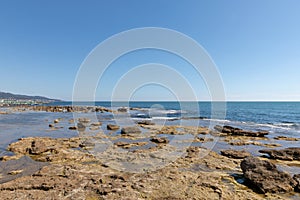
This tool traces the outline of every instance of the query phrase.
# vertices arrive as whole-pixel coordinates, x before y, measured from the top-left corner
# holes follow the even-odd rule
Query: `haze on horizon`
[[[199,1],[195,0],[175,3],[169,0],[140,1],[136,0],[128,1],[70,1],[45,1],[30,0],[26,1],[0,1],[0,66],[1,72],[0,91],[30,95],[37,95],[66,100],[72,100],[73,84],[81,64],[89,53],[100,43],[114,34],[134,28],[149,27],[161,27],[175,30],[187,35],[195,40],[204,47],[215,63],[223,80],[227,100],[232,101],[300,101],[300,11],[300,2],[295,0],[279,1],[266,0],[240,1],[236,0],[226,1]],[[172,54],[155,50],[144,50],[130,53],[115,61],[100,81],[96,93],[96,100],[108,100],[115,84],[126,71],[146,63],[161,63],[172,67],[186,78],[190,83],[196,94],[197,100],[210,100],[210,95],[203,80],[196,75],[190,64]],[[133,93],[132,100],[175,100],[176,96],[166,88],[156,85],[146,85]],[[119,101],[124,98],[122,93],[118,97]],[[140,74],[140,79],[148,74]]]

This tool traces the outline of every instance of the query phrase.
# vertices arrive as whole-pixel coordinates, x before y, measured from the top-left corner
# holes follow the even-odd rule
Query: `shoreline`
[[[292,157],[288,154],[284,157],[271,157],[277,155],[275,150],[282,149],[274,141],[286,141],[297,142],[299,138],[277,137],[276,140],[264,136],[268,134],[238,129],[234,127],[217,127],[213,130],[203,127],[168,125],[163,126],[140,120],[133,128],[127,130],[125,126],[107,128],[110,122],[102,121],[95,122],[88,118],[81,118],[74,121],[67,119],[58,119],[52,122],[45,122],[49,129],[64,126],[65,130],[72,127],[74,132],[78,131],[78,136],[66,138],[32,137],[23,138],[9,145],[8,149],[16,155],[12,156],[5,156],[1,158],[2,169],[5,169],[5,173],[0,173],[0,177],[11,181],[0,184],[0,194],[6,199],[12,198],[14,194],[26,198],[31,196],[48,198],[52,197],[114,199],[129,197],[139,199],[168,199],[188,199],[194,197],[201,199],[208,197],[212,199],[227,199],[232,198],[247,199],[279,199],[299,197],[299,193],[292,192],[291,188],[283,194],[274,194],[267,192],[263,195],[253,191],[253,187],[245,183],[245,175],[241,168],[241,162],[251,155],[261,160],[275,164],[279,170],[287,171],[295,168],[290,176],[299,173],[300,165],[300,157]],[[16,165],[22,166],[19,161],[29,167],[31,162],[46,164],[46,165],[27,173],[27,169],[9,168]],[[93,151],[95,145],[106,144],[110,141],[110,145],[98,157]],[[259,150],[270,149],[268,158],[265,154],[256,155],[246,150],[248,148],[259,147]],[[147,169],[143,173],[133,173],[124,168],[124,163],[136,172],[140,169]],[[212,144],[217,145],[221,144],[219,151],[207,148]],[[101,109],[98,113],[115,112],[108,109]],[[161,165],[147,166],[151,163],[162,163],[162,167],[154,168]],[[182,190],[174,189],[183,185]],[[180,156],[171,152],[180,152]],[[48,107],[45,111],[54,110]],[[10,166],[9,162],[17,162]]]

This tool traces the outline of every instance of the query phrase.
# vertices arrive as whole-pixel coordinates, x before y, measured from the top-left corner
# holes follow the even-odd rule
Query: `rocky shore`
[[[50,106],[44,105],[34,106],[26,105],[22,105],[20,106],[16,106],[11,108],[15,111],[22,111],[29,110],[36,111],[55,112],[113,112],[113,111],[109,109],[104,107],[94,106]]]
[[[300,198],[300,172],[292,174],[283,171],[284,167],[294,166],[300,168],[300,148],[290,148],[278,149],[279,144],[274,143],[267,138],[268,132],[260,131],[255,132],[228,126],[216,126],[214,130],[203,127],[199,127],[172,125],[167,126],[157,125],[152,122],[144,121],[137,122],[135,126],[118,126],[101,122],[93,122],[87,118],[69,120],[75,124],[65,128],[79,132],[78,137],[64,138],[36,137],[22,138],[8,146],[8,150],[15,154],[11,156],[1,156],[0,161],[0,199],[279,199]],[[224,149],[219,152],[214,151],[204,144],[210,144],[218,141],[233,147],[252,145],[262,147],[258,152],[262,153],[260,157],[255,157],[245,149]],[[46,107],[42,106],[31,108],[36,111],[59,112],[73,112],[75,108],[59,107]],[[91,107],[77,110],[83,111],[112,112],[108,109],[95,110]],[[52,125],[60,124],[61,119],[57,119]],[[299,138],[287,138],[296,142]],[[283,135],[277,139],[285,139]],[[92,135],[90,131],[94,131]]]

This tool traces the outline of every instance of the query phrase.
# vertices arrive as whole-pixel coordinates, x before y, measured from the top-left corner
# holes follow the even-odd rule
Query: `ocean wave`
[[[286,121],[281,121],[281,123],[286,124],[294,124],[296,122]]]
[[[184,111],[180,110],[167,110],[153,109],[149,109],[149,113],[154,114],[178,114],[185,113]]]
[[[160,117],[156,116],[158,117],[152,117],[153,120],[179,120],[179,118],[173,117]]]
[[[159,116],[155,117],[146,117],[144,118],[132,117],[131,120],[137,121],[146,120],[150,120],[148,121],[155,120],[179,120],[179,118],[173,117],[168,117]]]
[[[207,121],[211,121],[223,123],[227,123],[232,122],[230,120],[222,119],[210,119],[206,118],[208,119],[201,119]]]
[[[236,126],[246,127],[261,128],[273,129],[288,130],[296,130],[296,131],[300,130],[300,124],[296,123],[263,123],[251,122],[239,121],[235,121],[216,119],[202,119],[208,121],[212,121],[216,122],[225,123],[229,125]]]

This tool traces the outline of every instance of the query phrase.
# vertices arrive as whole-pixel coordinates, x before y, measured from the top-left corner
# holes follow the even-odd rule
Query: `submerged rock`
[[[239,151],[240,150],[222,150],[221,153],[221,155],[228,157],[237,159],[241,159],[251,156],[251,154],[250,153],[243,150]]]
[[[95,122],[90,125],[92,126],[101,126],[102,124],[102,122]]]
[[[78,121],[82,123],[89,123],[91,120],[88,118],[79,118]]]
[[[100,129],[99,126],[91,126],[89,129],[93,131],[93,130],[97,130]]]
[[[296,185],[296,181],[288,174],[284,172],[279,171],[276,166],[268,161],[261,160],[257,158],[253,157],[246,157],[241,163],[241,168],[243,172],[244,176],[249,182],[252,188],[257,190],[262,193],[280,193],[289,192],[293,190]]]
[[[134,126],[135,127],[123,127],[121,130],[121,134],[140,134],[141,132],[141,130],[139,128]]]
[[[77,125],[77,129],[80,131],[84,131],[86,129],[86,125],[84,123],[80,122],[78,122]]]
[[[264,153],[269,155],[271,159],[288,160],[290,161],[295,160],[300,160],[300,148],[295,147],[291,147],[289,148],[278,150],[269,149],[259,150],[260,153]]]
[[[0,184],[11,181],[11,180],[24,176],[29,176],[33,174],[44,166],[48,165],[47,164],[47,163],[36,162],[29,157],[27,156],[22,156],[22,157],[16,160],[11,160],[4,162],[0,162]]]

